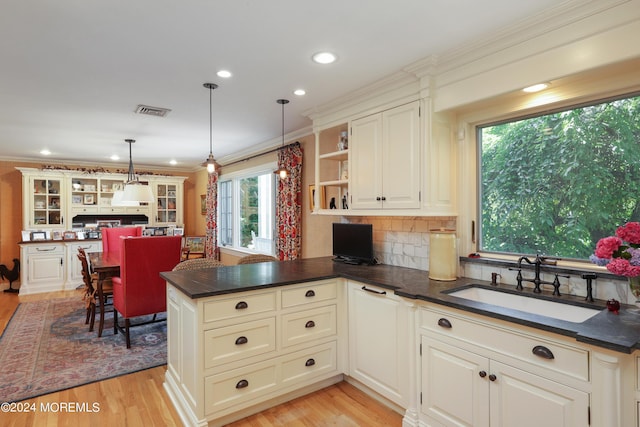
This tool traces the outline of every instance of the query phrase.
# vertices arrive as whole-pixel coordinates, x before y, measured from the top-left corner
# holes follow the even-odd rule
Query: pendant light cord
[[[212,155],[212,122],[213,118],[212,111],[212,96],[213,86],[211,85],[209,86],[210,98],[210,155]]]

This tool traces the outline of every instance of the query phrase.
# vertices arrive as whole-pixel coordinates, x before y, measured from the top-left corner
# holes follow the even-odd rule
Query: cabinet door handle
[[[237,338],[235,342],[236,345],[242,345],[248,343],[248,339],[244,336],[241,336]]]
[[[372,289],[365,287],[367,286],[362,286],[362,288],[361,289],[368,292],[380,295],[386,295],[386,291],[379,291]]]
[[[311,328],[315,327],[315,322],[313,320],[311,320],[307,322],[306,321],[305,328]]]
[[[386,197],[383,196],[381,199],[382,201],[386,201]]]
[[[444,318],[440,318],[437,323],[438,323],[438,326],[445,328],[452,328],[452,324],[451,323],[448,319]]]
[[[547,347],[538,345],[533,348],[532,351],[533,354],[542,358],[552,360],[550,359],[554,359],[554,356],[551,350],[550,351]]]
[[[236,389],[240,389],[248,387],[249,383],[247,380],[243,379],[238,382],[235,387]]]
[[[57,248],[54,247],[50,247],[52,248],[37,248],[35,249],[39,252],[44,252],[53,251]]]
[[[306,368],[307,367],[314,366],[315,364],[315,360],[312,358],[308,359],[305,363]]]
[[[242,301],[241,301],[237,303],[235,307],[236,310],[246,309],[248,308],[248,304],[246,302]]]
[[[495,374],[490,374],[489,376],[489,380],[493,382],[496,381],[497,378]]]
[[[315,294],[314,290],[309,290],[305,293],[305,297],[314,297],[315,295]]]
[[[376,201],[381,201],[382,200],[381,197],[376,197]]]
[[[485,378],[487,375],[486,371],[483,370],[479,372],[479,375],[481,378]]]

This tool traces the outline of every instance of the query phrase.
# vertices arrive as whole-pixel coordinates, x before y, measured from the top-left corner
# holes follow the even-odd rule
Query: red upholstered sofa
[[[180,262],[181,250],[181,236],[147,236],[120,239],[121,247],[120,260],[120,277],[113,277],[114,333],[120,330],[125,333],[127,348],[130,348],[130,340],[129,331],[131,318],[165,312],[166,308],[166,281],[159,276],[161,272],[170,271]],[[124,328],[118,324],[118,312],[125,320]]]
[[[102,236],[102,252],[106,253],[107,252],[116,253],[120,253],[120,243],[119,241],[121,236],[129,237],[130,236],[142,236],[142,227],[118,227],[114,228],[104,228],[101,230]]]

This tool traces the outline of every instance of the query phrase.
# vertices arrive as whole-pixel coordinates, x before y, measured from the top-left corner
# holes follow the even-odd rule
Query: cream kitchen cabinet
[[[165,387],[186,425],[222,425],[251,413],[260,403],[279,399],[288,400],[296,393],[302,394],[340,380],[341,368],[339,354],[342,316],[340,312],[343,298],[336,279],[331,279],[294,285],[195,299],[191,299],[169,283],[167,294],[168,326],[168,364],[165,382]]]
[[[437,340],[422,337],[422,411],[430,420],[434,420],[438,425],[480,427],[487,426],[588,426],[589,404],[589,394],[584,392],[490,359],[477,353],[443,343]]]
[[[420,340],[420,420],[427,426],[544,426],[580,427],[588,425],[597,427],[626,426],[631,422],[628,410],[620,411],[620,398],[634,386],[627,378],[628,356],[577,343],[559,336],[456,310],[437,307],[425,306],[419,310]]]
[[[20,283],[20,295],[42,292],[49,292],[64,289],[65,273],[65,248],[63,242],[41,242],[43,243],[20,244],[21,260]]]
[[[417,101],[351,121],[349,175],[350,209],[419,209],[421,204],[421,168],[420,105]]]
[[[101,172],[89,173],[67,170],[44,170],[33,168],[16,168],[23,174],[23,229],[28,230],[50,230],[55,229],[70,230],[76,216],[94,217],[108,214],[110,219],[115,216],[136,215],[146,215],[149,225],[154,226],[182,225],[184,221],[184,182],[187,177],[146,175],[140,177],[141,181],[151,186],[158,204],[125,207],[121,206],[112,206],[112,201],[115,191],[122,189],[127,178],[127,174]]]
[[[155,225],[174,225],[183,223],[183,190],[182,192],[183,183],[174,179],[161,179],[153,182],[154,192],[156,199],[156,203],[154,207],[156,212],[154,222]]]
[[[408,303],[403,299],[394,295],[392,291],[363,283],[348,281],[349,332],[349,375],[401,407],[408,408],[411,391],[409,381],[411,360],[410,356],[411,340]]]
[[[66,210],[67,204],[65,188],[66,180],[63,174],[57,172],[41,171],[37,174],[29,173],[23,173],[22,179],[23,193],[23,205],[22,209],[23,217],[23,226],[25,230],[42,229],[63,229],[71,225],[66,223]]]

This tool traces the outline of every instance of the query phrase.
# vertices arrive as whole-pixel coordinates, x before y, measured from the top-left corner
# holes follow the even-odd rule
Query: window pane
[[[479,128],[478,133],[480,160],[480,249],[485,251],[534,254],[539,253],[567,258],[587,259],[599,238],[613,234],[616,227],[630,220],[640,221],[640,97],[632,97]]]
[[[246,248],[253,242],[253,236],[258,232],[258,182],[257,177],[239,179],[240,199],[239,198],[240,206],[240,237],[239,246]]]
[[[232,216],[233,203],[232,196],[232,181],[226,181],[219,183],[219,189],[218,193],[219,199],[219,213],[220,217],[218,226],[219,228],[219,233],[220,245],[225,246],[232,246],[233,227]]]

